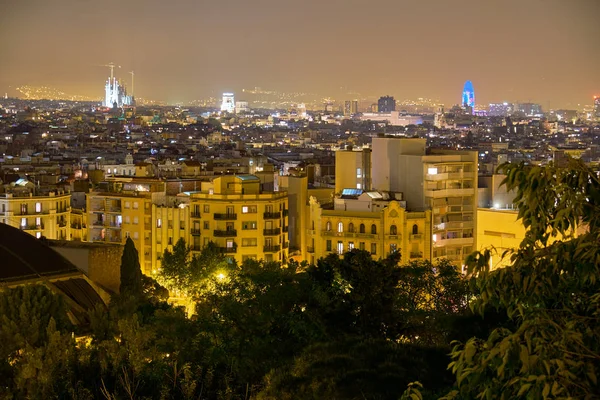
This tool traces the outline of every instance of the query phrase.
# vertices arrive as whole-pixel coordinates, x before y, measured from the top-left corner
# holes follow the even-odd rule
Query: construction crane
[[[131,96],[133,99],[134,95],[134,71],[130,71],[129,74],[131,74]]]
[[[111,78],[110,76],[111,81],[111,83],[114,77],[114,68],[120,68],[122,67],[115,64],[112,62],[108,63],[110,64],[105,65],[101,65],[102,67],[106,67],[110,68],[111,74]]]

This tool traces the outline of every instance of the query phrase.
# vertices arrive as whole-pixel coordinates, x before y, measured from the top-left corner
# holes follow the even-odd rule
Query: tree
[[[311,300],[309,309],[319,313],[323,322],[328,326],[329,335],[333,337],[343,334],[364,335],[375,337],[394,337],[398,322],[395,315],[395,300],[398,293],[397,288],[400,271],[398,264],[400,254],[393,254],[388,258],[381,261],[373,260],[370,253],[358,249],[354,249],[344,254],[343,258],[333,254],[323,259],[318,260],[317,265],[309,267],[307,272],[313,284]]]
[[[45,345],[49,339],[49,325],[53,326],[52,332],[58,330],[64,332],[70,332],[72,327],[67,315],[67,310],[62,297],[51,292],[45,285],[30,285],[6,289],[0,292],[0,382],[11,382],[18,373],[15,369],[23,359],[25,352]],[[3,397],[3,389],[0,384],[0,397]]]
[[[179,290],[188,291],[190,288],[192,278],[191,275],[191,252],[184,239],[180,238],[173,247],[173,252],[166,248],[161,261],[160,276],[160,281],[171,291]]]
[[[507,176],[503,183],[509,191],[514,189],[517,193],[515,201],[519,209],[519,217],[527,229],[526,237],[511,258],[512,266],[494,271],[489,270],[490,251],[475,254],[469,261],[469,267],[477,278],[475,282],[479,295],[472,307],[480,313],[491,307],[504,311],[514,324],[514,328],[498,327],[485,339],[472,338],[464,344],[456,343],[452,355],[451,367],[456,376],[456,389],[445,398],[497,398],[514,399],[563,398],[598,399],[600,391],[597,376],[600,369],[600,184],[597,173],[579,161],[570,160],[567,168],[514,165],[509,164],[502,166]],[[552,236],[561,239],[551,243]]]
[[[140,265],[138,252],[132,239],[131,238],[127,238],[124,248],[121,260],[120,273],[120,292],[121,296],[128,296],[136,298],[140,298],[143,293],[142,278],[142,274]]]
[[[308,347],[292,363],[270,373],[266,378],[266,387],[257,398],[262,400],[323,399],[382,399],[397,400],[402,394],[406,386],[416,379],[420,379],[430,391],[447,387],[452,381],[452,376],[446,371],[447,357],[443,350],[398,343],[389,340],[354,337],[348,337],[332,342],[315,344]]]

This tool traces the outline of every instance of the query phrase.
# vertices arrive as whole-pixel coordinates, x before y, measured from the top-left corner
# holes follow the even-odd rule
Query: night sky
[[[282,91],[300,91],[345,98],[350,91],[375,96],[390,94],[399,99],[423,97],[439,99],[447,105],[458,104],[464,80],[473,80],[478,105],[499,101],[536,101],[547,107],[574,107],[578,104],[590,104],[592,95],[600,93],[600,0],[278,0],[93,0],[0,0],[0,93],[24,84],[53,86],[68,93],[100,97],[109,69],[98,66],[113,61],[123,67],[115,73],[129,82],[127,71],[136,71],[136,96],[173,102],[186,101],[257,86]]]

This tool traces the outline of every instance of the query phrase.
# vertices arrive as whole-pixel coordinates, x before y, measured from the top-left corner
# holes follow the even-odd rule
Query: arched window
[[[391,225],[390,228],[390,235],[397,235],[397,229],[396,225]]]
[[[348,228],[348,232],[353,233],[354,231],[354,227],[353,223],[349,223]]]
[[[340,222],[339,221],[337,231],[338,233],[342,233],[344,230],[343,224],[344,223]]]
[[[331,231],[332,229],[332,225],[330,221],[329,220],[326,224],[326,231]]]
[[[365,226],[364,224],[360,224],[359,229],[359,233],[365,233]]]
[[[418,234],[418,225],[416,224],[414,224],[412,228],[412,234],[416,234],[414,235]]]
[[[377,234],[377,228],[375,224],[372,224],[371,227],[371,234]]]

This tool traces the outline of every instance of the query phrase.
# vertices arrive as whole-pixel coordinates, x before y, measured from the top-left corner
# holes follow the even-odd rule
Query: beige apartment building
[[[69,240],[71,236],[70,215],[71,208],[70,203],[71,194],[66,190],[53,188],[52,189],[35,187],[31,182],[20,180],[15,187],[0,193],[0,222],[20,229],[38,238],[43,237],[50,239]]]

